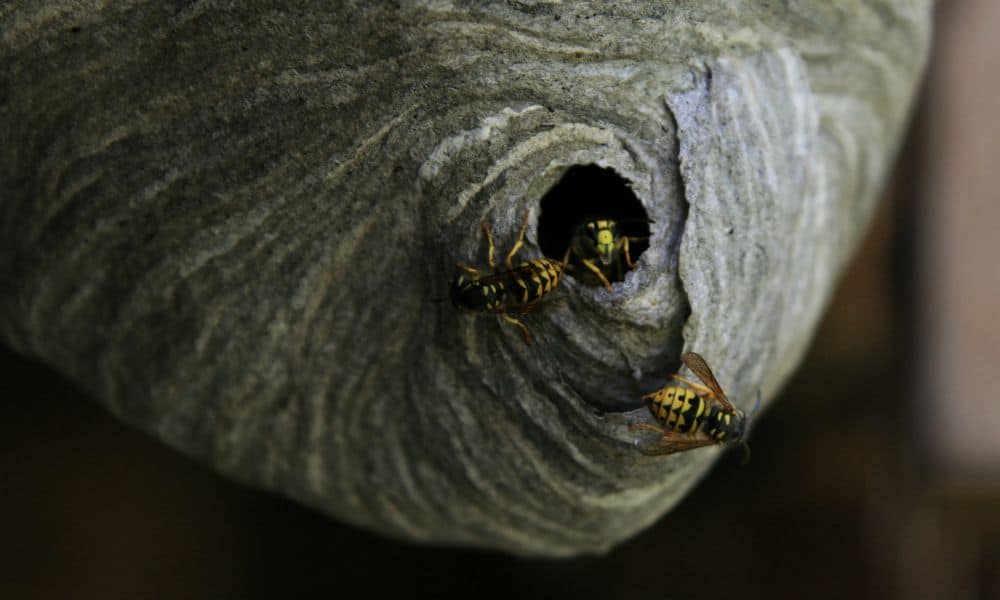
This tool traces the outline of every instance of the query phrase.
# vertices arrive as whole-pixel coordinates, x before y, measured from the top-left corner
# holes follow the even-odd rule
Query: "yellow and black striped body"
[[[720,443],[740,441],[743,435],[746,420],[742,411],[735,409],[733,413],[726,412],[718,403],[708,401],[690,388],[678,385],[671,385],[646,395],[643,399],[658,422],[668,430],[679,433],[701,434]]]
[[[476,276],[461,275],[453,281],[450,292],[451,301],[456,307],[470,311],[502,314],[531,312],[543,298],[557,286],[563,273],[563,264],[546,258],[539,258],[527,261],[512,269],[488,275]]]

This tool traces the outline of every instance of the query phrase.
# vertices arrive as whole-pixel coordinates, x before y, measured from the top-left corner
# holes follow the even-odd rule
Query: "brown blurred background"
[[[939,4],[937,44],[926,85],[876,221],[846,275],[801,369],[754,429],[752,463],[741,468],[737,451],[724,457],[692,495],[649,530],[604,557],[558,561],[524,560],[487,552],[420,547],[387,540],[342,525],[284,499],[235,485],[112,420],[104,411],[51,371],[3,350],[0,359],[0,598],[257,598],[421,594],[438,597],[717,598],[1000,598],[1000,411],[995,374],[1000,367],[1000,205],[995,177],[1000,145],[1000,2],[984,0]]]

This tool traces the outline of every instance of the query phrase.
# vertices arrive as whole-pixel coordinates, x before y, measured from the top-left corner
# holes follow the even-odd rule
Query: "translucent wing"
[[[634,431],[639,430],[647,430],[657,432],[660,437],[650,440],[637,439],[632,443],[641,453],[652,456],[670,454],[712,445],[717,445],[719,441],[703,436],[693,437],[666,429],[661,426],[650,423],[637,423],[630,425],[629,429]]]
[[[728,399],[707,363],[699,354],[692,352],[682,354],[681,359],[685,364],[717,397],[722,402],[727,405],[732,406]]]
[[[716,445],[718,442],[707,439],[693,439],[675,440],[665,437],[655,440],[635,440],[634,445],[637,450],[643,454],[651,456],[664,455],[685,451],[707,446]]]

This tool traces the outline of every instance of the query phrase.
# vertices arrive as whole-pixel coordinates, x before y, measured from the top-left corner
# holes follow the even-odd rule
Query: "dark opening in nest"
[[[629,253],[633,263],[646,250],[650,233],[648,216],[645,209],[630,187],[630,182],[611,169],[589,164],[570,167],[558,183],[549,190],[541,200],[541,210],[538,222],[537,240],[544,255],[555,260],[562,260],[574,238],[589,221],[611,220],[616,223],[618,236],[629,237]],[[569,275],[588,285],[602,285],[601,281],[579,263],[586,257],[574,253],[570,261],[574,268],[569,269]],[[623,268],[604,269],[609,282],[621,281],[627,269]],[[614,260],[622,261],[620,250]]]

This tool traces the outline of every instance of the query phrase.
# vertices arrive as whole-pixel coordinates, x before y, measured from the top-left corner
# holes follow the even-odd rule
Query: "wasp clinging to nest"
[[[575,230],[571,239],[567,258],[571,260],[570,266],[577,269],[573,274],[588,285],[602,285],[611,292],[611,281],[622,281],[626,272],[636,267],[631,256],[629,243],[649,239],[645,237],[630,237],[620,233],[619,222],[611,219],[597,218],[582,221]]]
[[[472,267],[458,262],[458,267],[466,273],[458,276],[452,283],[449,296],[454,306],[467,311],[497,314],[502,320],[520,327],[526,343],[531,344],[531,335],[526,325],[513,315],[534,312],[541,308],[543,299],[559,284],[566,263],[544,258],[531,259],[513,267],[513,259],[524,243],[529,214],[526,213],[518,238],[505,259],[506,270],[501,270],[494,261],[495,248],[489,224],[483,223],[482,229],[488,245],[488,263],[493,272],[486,275]]]
[[[681,385],[670,385],[643,396],[643,400],[653,414],[658,424],[640,423],[631,425],[630,429],[642,429],[654,431],[660,434],[660,438],[654,442],[644,444],[636,443],[638,450],[649,455],[662,455],[718,444],[742,444],[748,453],[745,437],[748,432],[750,418],[730,402],[704,359],[694,352],[687,352],[681,356],[683,362],[705,385],[695,383],[675,374],[670,376]],[[751,415],[755,412],[760,401],[760,392]]]

